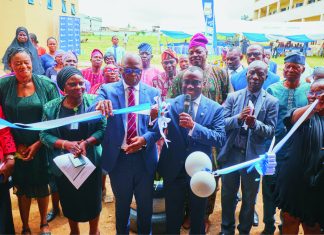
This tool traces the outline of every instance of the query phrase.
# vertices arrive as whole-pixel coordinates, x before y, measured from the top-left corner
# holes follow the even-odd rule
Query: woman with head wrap
[[[23,27],[18,27],[16,30],[16,35],[9,47],[7,49],[2,59],[2,63],[4,64],[4,70],[8,70],[12,71],[8,63],[8,58],[10,53],[17,48],[21,47],[25,48],[29,50],[31,54],[31,58],[33,70],[31,71],[35,74],[37,74],[41,75],[45,72],[41,64],[40,60],[38,56],[38,53],[36,49],[33,45],[29,38],[29,35],[27,29]]]
[[[107,65],[109,64],[113,64],[117,65],[116,60],[113,54],[114,53],[108,52],[106,52],[104,56],[104,61]]]
[[[71,51],[67,51],[67,52],[63,54],[62,58],[63,62],[63,67],[70,66],[77,68],[78,66],[78,58],[75,52]],[[89,92],[91,87],[90,81],[86,80],[85,81],[86,92]],[[63,91],[60,92],[63,93]]]
[[[92,94],[98,94],[99,91],[102,85],[119,81],[120,76],[119,72],[119,68],[114,64],[109,64],[103,69],[103,73],[102,71],[104,81],[95,85],[91,88],[89,93]]]
[[[54,60],[55,62],[53,66],[47,69],[45,75],[51,79],[52,81],[56,83],[56,78],[57,74],[63,67],[63,63],[62,56],[63,56],[65,52],[62,50],[57,50],[54,55]]]
[[[70,234],[80,234],[78,222],[89,222],[90,226],[90,234],[99,234],[98,224],[101,207],[101,169],[100,164],[101,148],[100,143],[104,134],[106,123],[105,117],[97,122],[88,122],[76,123],[40,132],[40,136],[42,143],[48,147],[48,155],[51,171],[55,176],[62,207],[64,215],[68,218],[71,231]],[[51,101],[44,106],[44,111],[43,120],[51,120],[75,115],[84,113],[96,97],[93,95],[84,94],[85,90],[85,80],[79,70],[70,66],[66,66],[57,74],[57,83],[59,87],[65,94],[65,96]],[[75,188],[64,174],[58,169],[53,160],[56,156],[69,153],[79,157],[81,155],[88,158],[96,167],[95,171],[89,176],[79,189]]]
[[[32,64],[30,51],[25,48],[16,48],[9,55],[7,63],[16,74],[0,80],[0,101],[5,115],[8,121],[15,123],[33,123],[41,121],[43,110],[43,105],[49,101],[59,96],[55,84],[50,81],[47,77],[40,75],[32,74]],[[15,170],[13,174],[13,180],[14,186],[17,190],[18,201],[22,222],[23,230],[23,234],[31,234],[28,222],[31,202],[31,198],[37,198],[41,220],[40,225],[42,233],[48,233],[49,229],[46,218],[49,197],[48,182],[48,164],[45,152],[45,147],[40,143],[38,131],[30,131],[26,130],[12,129],[12,133],[17,146],[15,165]]]

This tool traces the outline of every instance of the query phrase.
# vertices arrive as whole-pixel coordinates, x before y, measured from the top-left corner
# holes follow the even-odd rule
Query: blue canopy
[[[310,39],[310,38],[303,34],[301,35],[297,35],[287,36],[285,37],[292,41],[299,42],[311,42],[315,40]]]
[[[183,39],[191,37],[193,36],[190,34],[189,34],[179,31],[171,31],[161,30],[161,32],[167,36],[171,37],[172,38],[179,39]]]
[[[243,33],[244,36],[248,39],[252,41],[259,42],[266,42],[270,40],[265,36],[265,34],[249,33]]]

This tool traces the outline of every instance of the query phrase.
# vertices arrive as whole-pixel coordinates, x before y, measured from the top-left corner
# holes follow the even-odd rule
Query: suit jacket
[[[53,174],[60,177],[63,173],[62,172],[53,161],[54,158],[67,152],[61,149],[55,148],[54,147],[55,142],[59,139],[65,139],[57,127],[52,129],[46,130],[40,132],[40,139],[42,143],[46,146],[46,153],[49,160],[50,169]],[[43,121],[52,120],[58,119],[64,98],[65,97],[61,97],[50,101],[44,105],[44,110],[42,119]],[[93,136],[99,144],[102,141],[104,134],[106,126],[106,120],[107,119],[103,118],[99,121],[94,121],[86,122],[87,126],[87,137]],[[89,145],[87,148],[87,156],[92,163],[97,167],[101,166],[100,165],[101,151],[102,151],[100,144],[95,145]],[[96,97],[96,96],[88,94],[84,94],[82,103],[84,108],[87,109],[92,104]]]
[[[167,138],[171,141],[168,148],[164,145],[161,152],[157,170],[164,179],[171,181],[176,178],[179,173],[184,166],[187,156],[194,151],[201,151],[207,154],[212,159],[212,145],[219,148],[222,147],[226,140],[223,111],[223,107],[217,103],[204,96],[202,96],[197,112],[195,120],[196,123],[191,137],[188,135],[189,131],[185,128],[179,127],[179,114],[183,112],[184,100],[184,95],[181,95],[170,101],[171,105],[167,114],[171,121],[168,125],[168,131]]]
[[[107,119],[107,126],[106,131],[102,145],[103,149],[102,160],[102,168],[109,173],[114,167],[117,159],[119,155],[126,131],[127,114],[121,114],[119,115],[115,115]],[[148,130],[149,116],[147,115],[138,114],[138,122],[137,124],[138,136],[143,136],[147,143],[146,148],[140,152],[145,161],[148,172],[152,174],[155,172],[157,163],[157,152],[154,135],[158,134]],[[119,82],[102,85],[97,98],[90,110],[94,110],[98,101],[107,99],[111,100],[114,109],[118,109],[125,108],[126,105],[125,100],[125,92],[123,82],[119,80]],[[139,104],[148,103],[155,104],[154,97],[160,95],[158,90],[148,86],[141,82],[139,84]]]
[[[243,89],[247,87],[247,81],[246,74],[248,69],[247,68],[242,71],[236,74],[234,74],[231,78],[231,82],[235,92],[236,91]],[[263,89],[265,89],[270,85],[279,81],[280,81],[280,77],[270,71],[268,71],[268,76],[263,85]]]
[[[275,132],[277,120],[279,105],[278,99],[274,97],[262,89],[258,98],[255,105],[255,110],[254,114],[256,118],[256,123],[254,129],[248,129],[248,134],[246,150],[246,160],[250,160],[256,158],[261,154],[263,154],[267,151],[266,146],[266,140],[272,138]],[[228,154],[233,146],[235,138],[239,133],[241,127],[238,122],[238,117],[244,107],[245,100],[247,89],[243,89],[233,93],[230,93],[224,105],[225,127],[227,136],[227,140],[224,146],[221,150],[218,156],[218,161],[226,161],[230,157],[236,157],[234,156],[229,156]]]

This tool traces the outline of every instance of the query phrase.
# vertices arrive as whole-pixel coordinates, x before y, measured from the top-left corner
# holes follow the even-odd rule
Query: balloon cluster
[[[199,196],[200,197],[207,197],[211,195],[214,191],[216,187],[216,182],[212,173],[212,163],[210,159],[205,153],[198,151],[191,153],[187,158],[185,164],[185,168],[188,175],[191,176],[190,185],[191,189],[195,195]]]

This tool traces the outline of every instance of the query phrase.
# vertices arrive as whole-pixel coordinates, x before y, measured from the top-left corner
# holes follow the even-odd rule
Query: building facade
[[[102,24],[102,18],[100,17],[94,17],[82,14],[79,15],[80,19],[80,22],[81,32],[96,32],[101,30]]]
[[[30,33],[34,33],[36,34],[40,45],[46,48],[46,41],[48,37],[52,36],[59,39],[59,32],[60,24],[59,17],[62,16],[78,16],[78,0],[1,0],[0,3],[0,57],[4,55],[5,51],[12,41],[15,36],[16,27],[23,26],[27,28]],[[0,70],[4,68],[1,64]]]
[[[275,21],[296,22],[319,21],[324,21],[324,0],[255,0],[254,7],[254,13],[253,20],[268,21]]]

